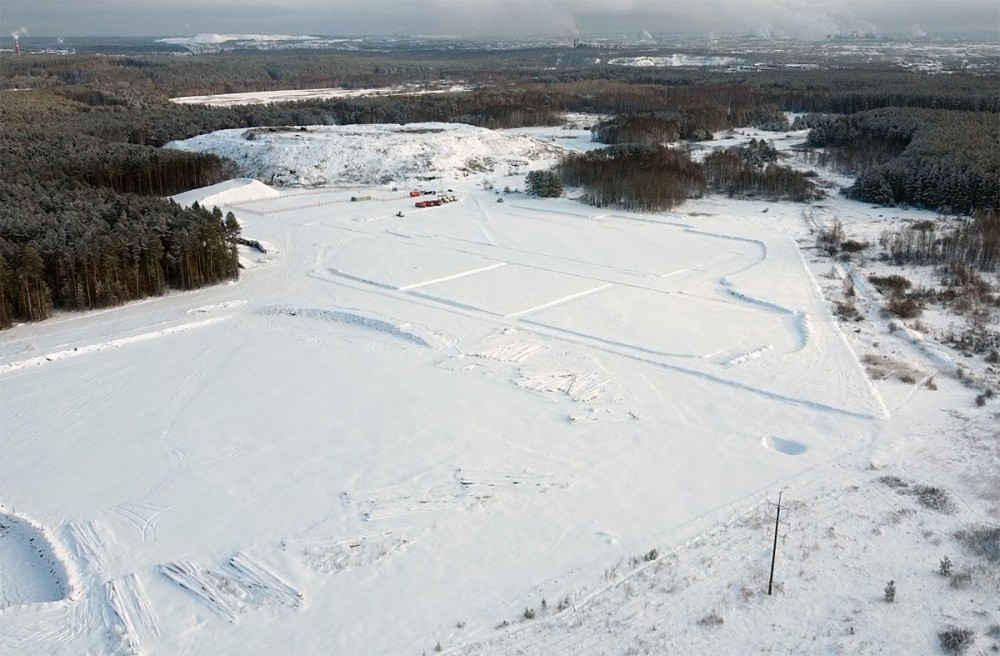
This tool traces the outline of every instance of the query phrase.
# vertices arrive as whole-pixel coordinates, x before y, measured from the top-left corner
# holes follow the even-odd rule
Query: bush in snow
[[[959,542],[974,554],[978,555],[995,564],[1000,564],[1000,527],[981,527],[975,529],[958,531],[955,535]]]
[[[957,510],[957,506],[951,498],[947,491],[936,487],[924,485],[917,485],[912,489],[919,503],[925,507],[940,512],[947,514],[954,514]]]
[[[896,588],[894,580],[890,580],[887,584],[884,589],[884,599],[890,603],[894,603],[896,595]]]
[[[948,654],[962,654],[971,646],[974,641],[974,631],[969,627],[960,627],[952,625],[941,631],[938,634],[942,650]]]
[[[970,585],[974,579],[971,571],[960,571],[951,575],[951,580],[950,584],[953,589],[964,589]]]
[[[714,610],[699,620],[698,619],[698,624],[702,626],[721,626],[724,622],[724,618]]]

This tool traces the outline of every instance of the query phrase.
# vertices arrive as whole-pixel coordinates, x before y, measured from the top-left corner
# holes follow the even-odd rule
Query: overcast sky
[[[880,33],[923,31],[1000,31],[1000,0],[274,0],[267,2],[260,0],[0,0],[0,30],[45,36],[188,36],[201,33],[251,33],[346,35],[405,34],[475,36],[494,35],[538,35],[605,34],[619,32],[662,32],[753,33],[802,38],[822,38],[828,34],[858,31]]]

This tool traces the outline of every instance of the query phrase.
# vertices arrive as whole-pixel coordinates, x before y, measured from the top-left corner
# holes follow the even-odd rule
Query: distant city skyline
[[[55,36],[189,36],[205,33],[360,35],[391,34],[445,35],[472,38],[490,35],[535,35],[572,36],[590,33],[639,32],[687,32],[743,34],[820,40],[828,35],[857,33],[888,34],[952,31],[1000,32],[1000,4],[995,0],[755,0],[749,3],[718,0],[678,0],[668,3],[657,0],[388,0],[377,2],[357,0],[285,0],[277,2],[226,0],[165,0],[155,3],[133,0],[5,0],[0,9],[0,29],[12,34]]]

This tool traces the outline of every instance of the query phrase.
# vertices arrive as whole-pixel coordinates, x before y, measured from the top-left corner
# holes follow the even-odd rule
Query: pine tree
[[[526,188],[528,193],[535,196],[544,197],[561,197],[564,191],[562,179],[556,171],[549,170],[547,171],[538,170],[529,172],[526,178]]]

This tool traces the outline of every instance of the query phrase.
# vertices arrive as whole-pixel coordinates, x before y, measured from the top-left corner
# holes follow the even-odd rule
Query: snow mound
[[[168,144],[168,147],[197,152],[206,152],[230,158],[238,163],[243,174],[279,185],[312,186],[340,183],[353,184],[388,184],[443,176],[457,178],[478,174],[509,175],[521,173],[532,162],[557,158],[563,151],[560,147],[529,136],[507,134],[463,124],[435,123],[401,125],[365,125],[238,129],[223,130]]]
[[[283,193],[256,180],[248,178],[238,178],[207,187],[197,189],[172,196],[173,200],[182,205],[187,206],[197,202],[204,207],[222,206],[276,198],[281,197]]]
[[[766,449],[787,455],[799,455],[803,453],[807,450],[806,446],[796,441],[777,437],[766,433],[761,439],[761,443]]]

